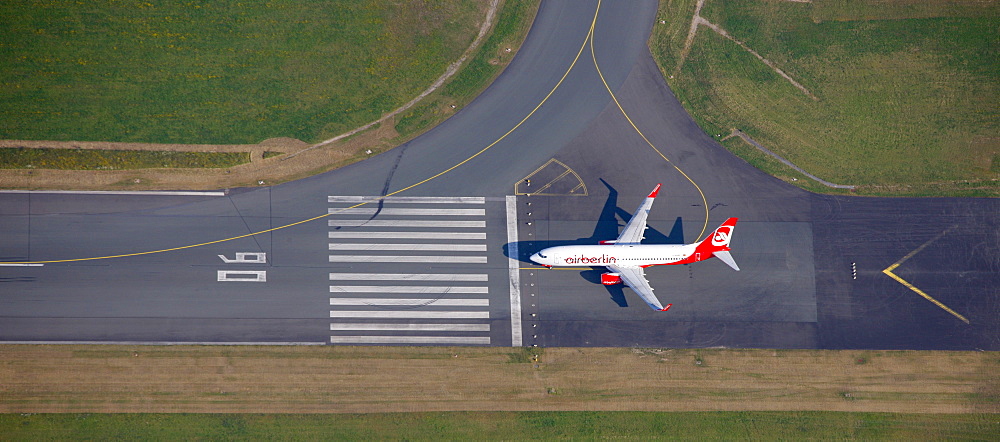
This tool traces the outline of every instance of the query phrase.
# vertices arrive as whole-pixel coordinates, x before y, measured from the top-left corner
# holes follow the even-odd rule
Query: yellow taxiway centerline
[[[589,44],[593,62],[596,70],[603,84],[613,100],[623,115],[633,128],[648,145],[662,158],[672,166],[694,186],[701,196],[705,210],[705,220],[702,230],[697,237],[698,239],[694,242],[699,242],[707,229],[709,218],[709,209],[706,196],[700,187],[696,182],[674,163],[667,158],[642,132],[633,121],[624,109],[611,89],[601,71],[597,60],[594,48],[594,26],[592,26],[589,38]]]
[[[945,305],[897,275],[892,272],[904,262],[914,256],[928,246],[942,237],[949,232],[951,227],[928,241],[916,249],[912,251],[899,260],[882,271],[886,275],[898,282],[907,288],[913,291],[939,307],[969,325],[971,323],[967,318],[951,309]]]
[[[521,126],[539,110],[562,84],[574,67],[583,53],[592,35],[600,8],[600,1],[599,1],[588,32],[576,55],[570,65],[559,80],[541,101],[521,120],[513,127],[497,139],[476,153],[456,164],[428,178],[381,197],[333,212],[331,212],[278,227],[217,240],[164,249],[104,256],[53,260],[13,262],[0,262],[0,264],[41,264],[75,262],[99,260],[149,255],[194,248],[226,242],[281,230],[331,216],[341,211],[355,208],[380,201],[387,197],[394,196],[435,179],[465,164],[489,150]]]
[[[707,199],[699,186],[685,173],[658,150],[639,129],[625,111],[608,85],[598,65],[593,45],[593,38],[597,20],[602,2],[599,0],[588,32],[579,50],[570,65],[559,80],[543,99],[517,124],[497,139],[476,153],[456,164],[428,178],[376,199],[363,202],[341,210],[347,210],[363,206],[406,191],[435,179],[467,163],[490,149],[516,130],[535,114],[563,83],[575,66],[583,52],[589,44],[594,65],[605,87],[620,110],[635,130],[646,142],[655,151],[685,177],[688,181],[692,183],[701,195],[705,209],[705,221],[702,231],[698,236],[700,238],[706,230],[708,221],[708,210]],[[90,261],[148,255],[183,250],[226,242],[281,230],[328,217],[340,212],[336,211],[320,215],[292,223],[260,231],[212,241],[163,249],[139,252],[93,257],[35,261],[9,262],[0,262],[0,264],[43,264]]]

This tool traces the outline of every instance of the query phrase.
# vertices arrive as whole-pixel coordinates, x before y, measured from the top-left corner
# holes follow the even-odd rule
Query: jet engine
[[[605,285],[613,285],[622,283],[619,273],[603,273],[601,276],[601,283]]]

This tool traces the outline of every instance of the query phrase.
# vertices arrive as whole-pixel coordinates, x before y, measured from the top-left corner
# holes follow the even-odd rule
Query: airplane
[[[606,267],[610,272],[601,274],[601,282],[605,285],[625,284],[630,287],[654,310],[667,311],[672,305],[662,306],[644,275],[644,269],[651,266],[688,264],[716,257],[736,271],[740,270],[730,254],[729,243],[738,218],[729,218],[709,236],[699,243],[685,244],[641,244],[646,228],[648,213],[663,183],[656,186],[639,207],[617,239],[600,241],[598,245],[578,245],[550,247],[533,254],[529,260],[546,267],[558,267],[588,265]]]

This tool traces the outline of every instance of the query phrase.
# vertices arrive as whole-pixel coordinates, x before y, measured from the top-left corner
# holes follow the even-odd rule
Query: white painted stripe
[[[394,324],[388,323],[330,323],[330,331],[429,331],[452,332],[490,332],[490,324],[425,324],[403,323]]]
[[[329,262],[376,262],[383,263],[387,262],[406,263],[458,263],[481,264],[487,263],[487,256],[387,256],[369,255],[329,255]]]
[[[310,345],[326,345],[326,342],[310,342],[276,341],[272,342],[266,341],[238,341],[230,342],[208,341],[0,341],[0,344],[31,345],[137,345],[160,346],[199,345],[240,346],[260,346],[264,345],[287,346]]]
[[[329,273],[329,280],[393,280],[416,281],[488,281],[488,274],[414,274],[392,273]]]
[[[351,250],[374,251],[456,251],[481,252],[486,251],[487,246],[484,244],[380,244],[358,243],[329,243],[329,250]]]
[[[343,306],[363,306],[367,305],[376,306],[444,306],[489,306],[489,299],[452,299],[430,298],[330,298],[330,305]]]
[[[246,271],[224,270],[217,270],[217,282],[266,282],[266,271]]]
[[[408,227],[431,228],[486,228],[486,221],[453,221],[421,220],[328,220],[328,226],[333,227]]]
[[[440,203],[447,204],[485,204],[485,197],[400,197],[392,196],[388,197],[368,196],[328,196],[328,203],[335,203],[342,202],[349,203],[353,203],[377,201],[382,198],[385,202],[398,203],[432,203],[436,204]]]
[[[396,318],[419,319],[489,319],[489,311],[430,311],[416,310],[394,311],[330,311],[330,318]]]
[[[44,266],[44,264],[38,263],[0,263],[0,267],[39,267]]]
[[[223,255],[218,255],[223,262],[227,264],[262,264],[266,263],[266,252],[235,252],[235,259],[230,259]]]
[[[517,258],[519,255],[518,247],[517,216],[517,209],[516,196],[508,195],[506,198],[506,210],[507,230],[509,277],[511,316],[512,347],[519,347],[523,346],[523,336],[521,314],[520,285],[520,263]]]
[[[476,344],[487,345],[491,342],[489,337],[445,337],[423,336],[331,336],[331,343],[334,344],[466,344]]]
[[[437,209],[415,208],[385,208],[379,209],[375,207],[360,207],[356,208],[329,208],[327,213],[335,215],[375,215],[376,213],[382,216],[485,216],[485,209]]]
[[[222,191],[75,191],[43,190],[32,191],[20,190],[0,190],[0,194],[58,194],[81,195],[132,195],[155,196],[208,196],[217,197],[226,196],[226,192]]]
[[[332,293],[454,293],[459,294],[488,293],[488,287],[471,287],[439,286],[330,286],[328,290]]]
[[[474,232],[369,232],[347,231],[332,231],[328,233],[328,238],[349,239],[419,239],[430,240],[437,239],[460,240],[486,240],[486,233]]]

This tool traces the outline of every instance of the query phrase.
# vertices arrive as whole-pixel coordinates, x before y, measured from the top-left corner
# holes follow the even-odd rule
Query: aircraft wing
[[[655,310],[663,311],[668,310],[671,304],[664,308],[653,293],[653,289],[645,278],[643,268],[639,267],[629,267],[607,266],[610,271],[619,274],[623,282],[634,290],[649,306]]]
[[[644,237],[644,232],[646,228],[648,214],[654,200],[662,184],[658,184],[643,202],[633,215],[615,242],[617,244],[640,243]]]

